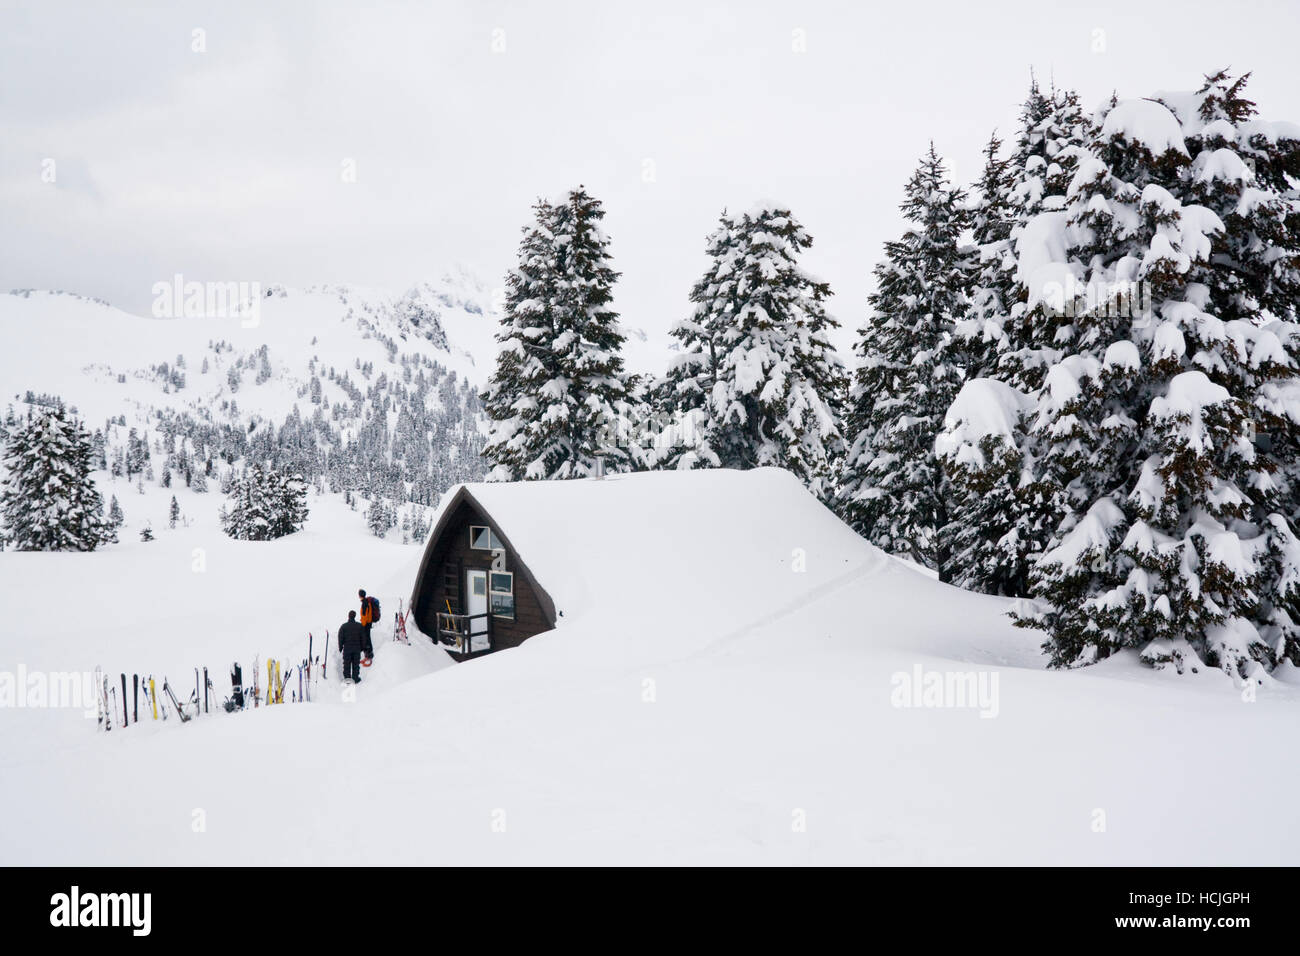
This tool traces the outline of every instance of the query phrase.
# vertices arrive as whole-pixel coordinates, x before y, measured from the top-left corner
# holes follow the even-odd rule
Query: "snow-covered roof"
[[[639,633],[667,641],[676,632],[715,637],[759,617],[796,609],[812,592],[887,560],[831,513],[788,472],[770,467],[746,471],[715,469],[612,475],[599,479],[467,484],[445,494],[424,552],[428,555],[443,517],[458,499],[471,498],[499,528],[508,544],[555,605],[560,629],[585,631],[604,640],[623,639]]]

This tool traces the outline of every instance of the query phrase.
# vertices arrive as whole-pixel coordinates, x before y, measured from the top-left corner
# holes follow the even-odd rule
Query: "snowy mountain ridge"
[[[87,405],[86,414],[122,412],[99,407],[127,403],[198,407],[234,394],[219,378],[194,382],[198,387],[188,392],[154,373],[157,366],[184,356],[186,366],[200,367],[211,342],[226,341],[231,349],[218,364],[222,369],[266,345],[275,378],[284,386],[306,381],[305,367],[313,357],[328,366],[355,367],[356,361],[391,364],[398,353],[420,355],[478,385],[488,377],[495,353],[496,319],[491,290],[461,267],[397,293],[347,284],[292,289],[278,284],[265,287],[251,321],[237,316],[143,317],[117,308],[104,301],[69,293],[19,289],[0,297],[0,328],[9,347],[0,362],[0,386],[7,399],[28,388],[43,393],[65,389],[68,401]],[[126,388],[120,395],[96,396],[100,388],[77,385],[78,371],[93,381],[106,374],[154,382],[154,390]],[[289,411],[273,402],[267,410]]]
[[[303,289],[230,283],[220,289],[176,277],[153,286],[155,316],[144,317],[80,295],[26,289],[0,296],[0,334],[8,347],[0,357],[0,431],[36,406],[64,402],[94,435],[98,468],[107,479],[172,487],[172,479],[201,494],[214,479],[224,491],[239,468],[256,460],[303,475],[321,492],[353,492],[373,502],[383,498],[390,525],[398,521],[396,509],[409,501],[416,513],[450,483],[479,477],[482,417],[477,392],[494,366],[496,317],[490,288],[459,266],[398,293],[350,285],[327,285]]]

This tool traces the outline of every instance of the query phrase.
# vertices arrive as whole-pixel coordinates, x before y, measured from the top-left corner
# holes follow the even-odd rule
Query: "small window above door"
[[[504,545],[488,526],[480,526],[470,525],[470,545],[472,549],[492,551],[504,550]]]

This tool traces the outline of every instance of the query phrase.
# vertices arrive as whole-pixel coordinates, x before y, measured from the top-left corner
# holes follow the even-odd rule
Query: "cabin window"
[[[515,608],[513,588],[513,573],[492,571],[490,575],[490,609],[493,616],[513,620],[515,616]]]
[[[500,539],[486,526],[470,526],[470,548],[481,550],[504,550],[504,546]]]

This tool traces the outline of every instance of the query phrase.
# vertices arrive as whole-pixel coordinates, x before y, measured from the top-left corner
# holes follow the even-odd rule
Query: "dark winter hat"
[[[349,621],[355,620],[356,616],[356,611],[351,609],[348,613],[348,617]]]
[[[364,598],[366,595],[366,591],[363,589],[359,589],[358,593],[360,597]]]

